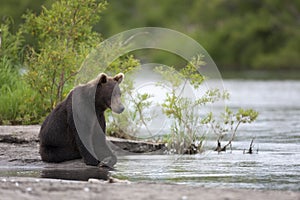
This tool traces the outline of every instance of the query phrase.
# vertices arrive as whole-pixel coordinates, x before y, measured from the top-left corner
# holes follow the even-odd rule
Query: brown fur
[[[108,108],[111,108],[115,113],[120,113],[124,110],[124,106],[121,104],[120,97],[120,90],[118,85],[122,82],[124,76],[123,74],[119,74],[114,77],[109,77],[105,74],[102,73],[95,79],[83,85],[74,88],[69,94],[64,101],[57,105],[55,109],[47,116],[41,127],[39,135],[40,143],[40,154],[43,161],[48,162],[61,162],[75,159],[82,158],[87,165],[98,165],[100,161],[93,157],[88,150],[84,147],[78,135],[74,122],[72,110],[72,96],[75,89],[85,87],[87,90],[93,86],[97,87],[95,97],[95,108],[98,121],[105,134],[106,124],[104,115],[104,111]]]

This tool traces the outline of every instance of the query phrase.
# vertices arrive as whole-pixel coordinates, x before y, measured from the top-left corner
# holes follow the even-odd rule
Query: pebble
[[[111,178],[111,176],[107,182],[110,183],[122,183],[131,184],[131,182],[127,180],[122,180],[115,178]]]
[[[88,180],[89,183],[123,183],[130,184],[131,182],[127,180],[122,180],[114,178],[112,178],[110,177],[109,179],[105,181],[103,180],[91,178],[89,179]]]
[[[87,187],[85,187],[84,190],[85,192],[89,192],[91,190]]]
[[[87,182],[92,183],[103,183],[103,181],[101,181],[98,179],[91,178],[87,180],[89,181]]]

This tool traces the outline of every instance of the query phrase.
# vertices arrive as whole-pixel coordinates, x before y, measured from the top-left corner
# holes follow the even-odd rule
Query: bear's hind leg
[[[72,149],[66,147],[52,146],[41,146],[40,149],[40,153],[41,157],[44,162],[52,162],[57,163],[75,159],[77,159],[81,158],[79,152]]]

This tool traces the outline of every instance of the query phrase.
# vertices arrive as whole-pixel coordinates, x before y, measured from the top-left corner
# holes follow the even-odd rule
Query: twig
[[[249,154],[253,154],[253,142],[255,138],[252,138],[249,149],[247,153]]]

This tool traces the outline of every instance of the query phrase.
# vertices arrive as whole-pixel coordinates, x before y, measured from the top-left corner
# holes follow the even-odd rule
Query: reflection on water
[[[89,168],[77,169],[45,169],[41,171],[41,178],[51,178],[58,179],[73,180],[88,181],[88,179],[93,178],[97,179],[108,180],[109,176],[109,171],[105,169],[103,169],[96,167],[87,167]]]
[[[18,177],[27,177],[46,178],[57,179],[70,180],[87,181],[91,178],[104,180],[108,180],[109,176],[109,172],[108,169],[104,168],[92,167],[64,169],[56,168],[43,168],[45,169],[37,168],[31,168],[25,167],[27,168],[16,168],[7,170],[1,169],[0,172],[0,176],[4,177],[8,176],[13,177],[13,176]]]
[[[242,125],[233,144],[233,153],[227,152],[219,154],[210,150],[216,146],[216,140],[212,135],[206,142],[206,152],[198,155],[173,156],[161,155],[140,155],[119,157],[119,159],[116,167],[117,171],[112,172],[114,177],[128,179],[132,181],[146,181],[175,182],[179,184],[200,185],[207,187],[222,187],[245,188],[285,190],[293,190],[300,191],[300,81],[225,81],[224,86],[231,94],[231,101],[228,103],[230,107],[236,108],[240,107],[253,108],[259,111],[259,116],[256,122],[250,125]],[[252,155],[243,154],[243,150],[249,148],[252,137],[255,137],[254,144],[254,150],[259,152]]]

